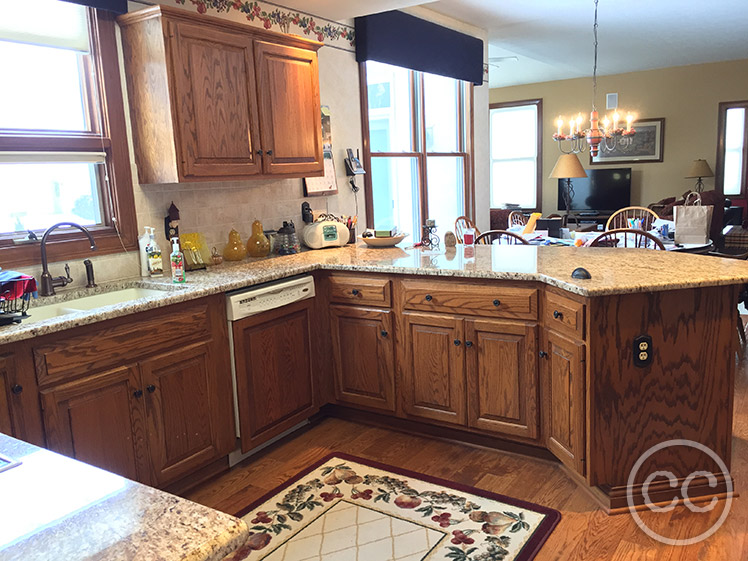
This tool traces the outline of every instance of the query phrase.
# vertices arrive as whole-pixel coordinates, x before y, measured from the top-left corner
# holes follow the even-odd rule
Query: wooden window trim
[[[719,102],[718,125],[718,137],[715,172],[715,190],[720,193],[724,194],[724,162],[725,150],[726,114],[728,109],[737,108],[746,108],[745,117],[743,147],[743,163],[741,191],[739,195],[724,195],[728,197],[740,199],[748,199],[748,100],[741,101]]]
[[[92,132],[39,131],[40,136],[35,136],[35,131],[4,131],[0,133],[0,151],[102,151],[102,139],[98,132],[104,134],[103,147],[107,155],[106,167],[109,178],[109,188],[102,188],[103,225],[88,228],[94,237],[98,251],[92,252],[87,238],[79,231],[67,232],[59,230],[50,235],[47,245],[49,263],[115,253],[137,249],[137,227],[121,80],[116,39],[115,15],[109,11],[89,9],[89,26],[92,42],[92,58],[97,78],[93,87],[97,88],[102,107],[93,107]],[[6,268],[40,264],[40,242],[13,245],[13,235],[0,236],[0,263]],[[87,103],[94,103],[89,87]],[[99,120],[104,130],[97,131]],[[96,112],[101,111],[100,119]]]
[[[416,158],[418,161],[420,210],[422,217],[428,217],[428,193],[426,161],[428,157],[458,157],[463,159],[463,181],[464,213],[470,217],[475,217],[475,166],[473,154],[474,140],[474,85],[463,86],[458,89],[458,152],[427,152],[425,145],[425,121],[424,117],[425,105],[423,73],[410,70],[410,95],[412,122],[412,152],[371,152],[368,104],[368,89],[366,63],[362,61],[359,65],[359,79],[362,125],[363,164],[367,172],[364,176],[364,190],[367,227],[374,227],[373,190],[371,175],[372,158],[381,157],[395,158],[400,157]]]
[[[500,102],[489,104],[489,120],[491,110],[505,108],[522,106],[535,105],[537,111],[536,136],[537,134],[536,149],[536,206],[532,208],[522,208],[521,211],[532,212],[541,212],[542,207],[543,167],[543,140],[542,136],[543,118],[543,102],[542,98],[535,98],[506,102]],[[489,152],[489,162],[493,161]],[[489,134],[491,134],[490,123],[489,121]],[[489,150],[490,152],[490,141],[489,143]]]

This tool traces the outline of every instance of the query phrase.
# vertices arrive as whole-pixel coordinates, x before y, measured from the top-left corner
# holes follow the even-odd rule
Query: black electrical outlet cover
[[[653,352],[652,343],[652,337],[644,334],[634,338],[633,345],[633,357],[634,365],[641,368],[651,365]]]

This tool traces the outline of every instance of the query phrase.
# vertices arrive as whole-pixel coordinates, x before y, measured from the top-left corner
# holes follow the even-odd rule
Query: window
[[[376,62],[368,61],[362,65],[362,77],[366,87],[365,105],[368,110],[364,117],[370,139],[364,151],[367,168],[367,221],[369,225],[384,228],[395,226],[419,240],[425,219],[434,219],[440,234],[452,229],[456,218],[467,213],[472,203],[472,165],[469,152],[469,100],[473,87],[461,81]]]
[[[0,94],[0,186],[3,202],[0,206],[0,262],[3,266],[39,263],[39,244],[20,244],[32,232],[39,234],[57,222],[75,222],[90,228],[100,252],[107,253],[136,246],[135,215],[116,47],[114,15],[59,0],[44,0],[31,12],[20,1],[0,4],[0,73],[4,78]],[[60,229],[49,238],[50,261],[90,254],[90,244],[84,242],[82,233]]]
[[[724,195],[731,196],[746,197],[746,174],[748,170],[748,101],[720,103],[719,109],[718,146],[716,180],[717,189],[722,188]]]
[[[491,207],[495,208],[507,205],[518,205],[521,209],[536,210],[541,207],[542,165],[542,99],[490,104],[491,193],[490,197]]]

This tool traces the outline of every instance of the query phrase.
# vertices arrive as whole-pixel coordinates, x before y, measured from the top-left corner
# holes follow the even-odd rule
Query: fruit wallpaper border
[[[268,2],[243,0],[173,0],[177,5],[193,5],[198,13],[203,14],[213,11],[230,15],[235,20],[242,21],[235,16],[240,16],[246,21],[269,30],[279,31],[283,33],[299,35],[322,42],[328,45],[352,51],[355,44],[355,33],[353,27],[298,11],[293,11]]]

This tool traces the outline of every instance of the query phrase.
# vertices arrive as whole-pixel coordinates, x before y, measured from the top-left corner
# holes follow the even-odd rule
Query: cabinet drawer
[[[391,292],[389,279],[373,277],[347,275],[345,276],[333,276],[329,277],[330,300],[337,303],[358,304],[386,307],[391,307]]]
[[[402,281],[402,288],[404,308],[413,310],[452,313],[502,318],[534,320],[538,318],[538,290],[533,288],[521,288],[501,286],[479,285],[458,282],[438,283],[420,281]]]
[[[546,327],[563,334],[582,339],[585,337],[584,312],[584,304],[551,292],[545,292],[545,302],[543,308],[543,321]]]
[[[68,378],[80,376],[97,370],[114,367],[171,346],[177,346],[193,340],[208,340],[212,334],[207,301],[190,306],[178,305],[172,310],[166,308],[163,313],[142,318],[134,314],[128,323],[107,327],[102,326],[97,332],[87,330],[84,334],[58,338],[52,343],[35,347],[33,351],[38,384],[42,385]]]

